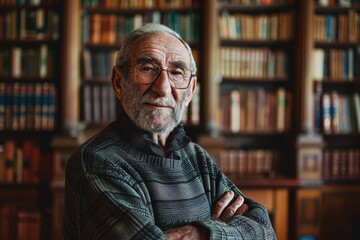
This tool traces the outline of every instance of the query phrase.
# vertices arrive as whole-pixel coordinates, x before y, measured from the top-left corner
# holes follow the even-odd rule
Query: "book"
[[[42,216],[40,212],[36,210],[18,210],[16,215],[17,231],[17,239],[20,240],[36,240],[41,239],[41,230]]]
[[[327,134],[331,133],[331,99],[330,94],[323,94],[322,101],[323,116],[322,121],[322,125],[323,131],[326,135]]]
[[[12,62],[11,63],[11,76],[15,78],[20,77],[21,75],[21,65],[22,53],[22,49],[19,47],[14,47],[10,50],[12,50],[11,55]]]
[[[42,84],[40,83],[35,83],[34,90],[34,106],[33,104],[34,112],[33,110],[34,114],[33,119],[34,119],[33,123],[34,125],[32,126],[34,130],[41,130],[42,128],[42,105],[43,96],[42,95]]]
[[[0,82],[0,130],[4,130],[6,127],[6,122],[5,124],[6,116],[6,86],[4,82]]]
[[[360,132],[360,95],[359,93],[355,93],[353,94],[354,110],[355,119],[356,131],[359,132]]]
[[[278,88],[276,92],[277,103],[276,124],[276,130],[280,132],[283,132],[285,129],[285,125],[286,119],[285,121],[286,112],[285,114],[286,106],[286,91],[285,89],[281,87],[282,88]]]
[[[335,91],[334,90],[331,94],[331,104],[330,102],[331,110],[331,114],[330,118],[331,124],[331,132],[334,133],[339,133],[340,131],[340,113],[339,115],[340,110],[339,97],[338,93]]]
[[[324,77],[324,57],[325,57],[323,49],[314,49],[313,52],[313,62],[312,66],[313,70],[313,79],[316,80],[322,80]]]
[[[4,147],[5,163],[5,182],[8,183],[14,183],[15,179],[15,167],[16,149],[16,145],[14,141],[5,141]]]
[[[82,50],[82,67],[83,71],[82,72],[83,76],[85,79],[89,79],[93,76],[92,69],[91,58],[91,54],[89,50],[85,48],[85,49]]]
[[[6,163],[5,152],[5,148],[4,144],[0,143],[0,183],[4,183],[5,181],[5,177],[6,173],[5,169]]]
[[[31,169],[32,153],[32,149],[33,147],[31,142],[29,141],[31,140],[25,140],[23,144],[23,162],[22,177],[22,181],[26,184],[31,183]]]
[[[249,89],[246,96],[247,96],[246,101],[246,131],[252,132],[256,130],[256,117],[257,119],[256,112],[257,114],[256,105],[256,90],[252,89]]]
[[[39,170],[40,166],[40,162],[42,154],[40,153],[40,149],[38,145],[33,145],[32,148],[31,160],[30,175],[31,183],[35,184],[39,184],[40,182],[40,175]]]
[[[238,132],[240,129],[240,92],[236,89],[235,89],[231,91],[230,96],[230,130],[233,132]]]
[[[48,68],[49,70],[48,63],[49,60],[48,55],[48,47],[46,44],[42,44],[40,47],[39,54],[39,76],[40,78],[44,78],[48,76]]]
[[[19,130],[25,130],[26,128],[27,109],[27,84],[25,83],[20,83],[19,96]]]
[[[16,233],[16,210],[14,206],[7,205],[3,205],[0,210],[1,214],[0,219],[1,224],[0,227],[0,238],[6,240],[15,239],[17,238]]]

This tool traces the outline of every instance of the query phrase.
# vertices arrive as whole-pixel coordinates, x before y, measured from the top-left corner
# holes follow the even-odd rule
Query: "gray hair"
[[[189,54],[191,62],[190,65],[190,70],[192,74],[196,74],[197,69],[195,61],[190,46],[182,39],[178,33],[167,27],[163,25],[159,24],[152,23],[148,23],[139,28],[135,29],[126,36],[123,42],[121,47],[116,56],[116,65],[120,67],[124,72],[126,77],[128,70],[128,51],[133,43],[139,38],[145,35],[159,33],[167,33],[177,38],[183,43],[187,50]]]

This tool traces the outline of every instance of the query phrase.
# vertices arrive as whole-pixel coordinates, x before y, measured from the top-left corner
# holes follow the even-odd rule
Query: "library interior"
[[[360,0],[42,0],[0,0],[0,239],[62,239],[62,221],[64,205],[65,171],[68,158],[75,149],[115,119],[120,109],[111,82],[111,70],[115,63],[115,57],[126,34],[148,22],[161,23],[176,31],[191,46],[197,67],[197,86],[192,100],[184,112],[182,120],[187,135],[206,150],[219,167],[245,195],[263,204],[268,212],[278,240],[360,239]]]

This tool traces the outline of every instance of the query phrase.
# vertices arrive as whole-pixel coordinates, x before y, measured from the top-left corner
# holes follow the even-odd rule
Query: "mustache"
[[[156,105],[169,107],[174,108],[176,107],[176,103],[174,99],[168,98],[161,98],[149,95],[148,93],[141,98],[141,103],[154,104]]]

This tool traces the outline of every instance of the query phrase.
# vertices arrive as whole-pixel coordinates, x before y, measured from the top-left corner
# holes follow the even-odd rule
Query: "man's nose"
[[[170,80],[168,74],[167,69],[161,69],[161,71],[158,76],[154,83],[152,85],[152,89],[157,92],[158,92],[160,96],[165,96],[171,93],[172,90]]]

